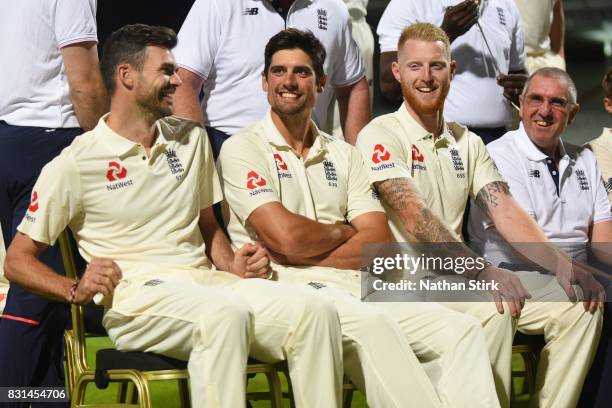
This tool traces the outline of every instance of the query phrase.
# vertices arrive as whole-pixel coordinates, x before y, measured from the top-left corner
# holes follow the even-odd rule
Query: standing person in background
[[[400,85],[394,78],[391,68],[392,62],[397,60],[397,42],[403,29],[414,22],[427,22],[440,27],[446,32],[451,42],[452,59],[457,62],[457,68],[444,110],[447,119],[463,125],[482,138],[485,144],[503,135],[513,124],[513,110],[512,103],[518,106],[518,98],[526,78],[524,46],[519,13],[512,0],[399,0],[391,0],[382,16],[377,29],[381,51],[380,62],[381,91],[388,99],[400,102],[402,98]]]
[[[370,101],[369,107],[371,113],[373,105],[373,94],[374,96],[373,83],[374,73],[373,69],[374,39],[371,28],[366,20],[367,12],[367,8],[369,0],[343,0],[348,9],[350,17],[352,32],[352,37],[356,43],[360,51],[364,63],[366,80],[368,85]],[[338,138],[342,139],[343,137],[338,107],[335,100],[333,104],[334,113],[333,135]]]
[[[351,36],[349,16],[346,6],[339,0],[196,0],[178,34],[179,40],[175,53],[179,68],[179,75],[184,84],[177,92],[176,114],[200,122],[206,126],[216,158],[223,142],[240,129],[260,119],[266,112],[266,98],[259,85],[260,77],[264,65],[262,52],[268,40],[279,31],[291,27],[312,31],[323,43],[329,56],[325,65],[328,81],[314,111],[314,120],[324,131],[331,132],[333,116],[329,114],[330,101],[334,93],[338,100],[341,122],[346,140],[353,143],[359,130],[366,124],[370,117],[368,89],[362,60],[358,48]],[[203,90],[203,98],[200,104],[199,95]]]
[[[603,179],[608,195],[609,200],[612,206],[612,128],[608,127],[604,127],[600,136],[586,144],[586,147],[592,150],[595,155],[601,170]],[[612,66],[604,76],[602,81],[603,95],[603,105],[606,112],[612,117]]]
[[[526,67],[529,74],[543,67],[556,67],[565,70],[566,66],[565,61],[564,41],[565,37],[565,19],[563,5],[563,0],[514,0],[520,13],[525,41],[526,59]]]
[[[10,244],[27,209],[36,211],[39,199],[31,190],[43,166],[52,159],[78,135],[94,126],[103,113],[108,110],[108,100],[99,69],[95,15],[96,0],[51,0],[43,2],[35,0],[25,0],[17,2],[4,2],[0,15],[0,47],[6,57],[3,62],[3,79],[0,83],[0,219],[5,245]],[[48,301],[27,291],[19,285],[11,283],[3,315],[0,321],[0,386],[63,386],[63,332],[68,321],[69,309],[67,305]],[[58,270],[63,270],[58,247],[52,247],[42,255],[42,261]]]

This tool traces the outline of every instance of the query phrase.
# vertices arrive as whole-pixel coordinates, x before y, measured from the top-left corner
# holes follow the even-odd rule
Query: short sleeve
[[[593,221],[594,223],[612,220],[612,209],[608,198],[606,189],[600,168],[596,161],[594,154],[590,151],[588,151],[588,155],[592,157],[592,159],[595,163],[595,181],[593,184],[595,185],[594,198],[594,212]]]
[[[341,9],[342,17],[339,33],[338,31],[338,43],[339,47],[336,53],[327,57],[335,58],[332,63],[333,71],[333,75],[330,77],[331,85],[336,88],[350,85],[356,82],[365,76],[365,68],[361,54],[351,32],[351,28],[348,11],[345,9]]]
[[[347,219],[350,222],[358,216],[373,211],[384,212],[377,195],[374,192],[368,178],[363,158],[359,151],[350,145],[349,156],[348,196]]]
[[[398,41],[403,29],[417,21],[415,12],[412,0],[391,0],[384,11],[382,15],[376,30],[379,38],[380,49],[381,53],[386,52],[397,51],[397,47]]]
[[[500,173],[500,171],[489,154],[481,138],[472,133],[468,133],[467,136],[470,137],[469,146],[470,144],[469,159],[470,175],[472,175],[470,194],[472,199],[475,199],[478,194],[483,187],[490,183],[498,181],[506,182]]]
[[[72,44],[92,41],[97,42],[96,9],[95,0],[57,0],[54,12],[54,28],[55,36],[59,49]]]
[[[280,202],[279,195],[272,181],[273,176],[266,161],[268,155],[254,143],[248,140],[249,134],[244,133],[240,135],[234,135],[224,143],[218,159],[218,163],[225,196],[230,207],[242,221],[247,220],[251,213],[260,206],[272,202]]]
[[[406,151],[401,142],[396,136],[391,134],[387,128],[375,122],[373,122],[363,128],[358,137],[356,145],[360,151],[367,168],[367,172],[371,183],[373,183],[395,178],[412,178],[411,174],[412,158]]]
[[[219,10],[217,1],[211,0],[196,0],[189,12],[178,34],[178,41],[177,46],[173,49],[173,53],[179,66],[190,71],[204,79],[208,77],[212,68],[215,58],[219,48],[219,42],[222,36],[222,17]]]
[[[201,149],[202,149],[200,165],[199,182],[199,195],[200,209],[205,209],[223,200],[223,194],[216,168],[211,146],[207,135],[204,129],[198,127],[197,129],[202,132]]]
[[[34,240],[49,245],[53,245],[60,234],[81,211],[80,203],[81,189],[78,170],[74,161],[69,155],[63,153],[44,167],[32,191],[31,201],[24,217],[17,229]]]

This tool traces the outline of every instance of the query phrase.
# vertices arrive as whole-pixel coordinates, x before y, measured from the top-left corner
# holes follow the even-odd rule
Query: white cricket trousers
[[[332,304],[323,297],[307,289],[260,279],[242,279],[225,272],[172,266],[160,271],[160,266],[147,265],[138,271],[130,271],[115,289],[112,308],[105,314],[103,323],[117,349],[124,351],[146,351],[188,361],[193,407],[220,408],[245,407],[246,369],[248,354],[264,362],[287,361],[297,407],[339,407],[341,402],[343,366],[341,337],[338,316]]]

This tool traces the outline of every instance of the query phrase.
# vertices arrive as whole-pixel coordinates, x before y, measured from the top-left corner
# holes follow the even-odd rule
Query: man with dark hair
[[[416,23],[403,30],[398,49],[398,61],[393,63],[393,74],[402,87],[404,103],[397,112],[376,118],[360,133],[357,145],[369,161],[374,150],[385,151],[384,165],[370,164],[370,179],[380,195],[389,216],[391,229],[398,241],[438,242],[445,256],[471,257],[473,252],[462,243],[461,230],[467,200],[470,196],[493,222],[504,239],[512,244],[527,241],[538,245],[535,253],[522,250],[522,254],[555,275],[525,274],[516,275],[508,270],[489,265],[468,269],[464,274],[467,278],[499,284],[499,289],[492,292],[499,314],[505,314],[502,299],[506,303],[520,330],[528,334],[544,334],[547,344],[541,356],[537,397],[540,407],[574,407],[601,328],[601,310],[604,298],[603,290],[584,266],[572,263],[566,254],[552,246],[538,226],[512,197],[507,183],[497,170],[481,139],[461,125],[445,120],[443,113],[445,100],[457,64],[450,58],[449,39],[440,28],[428,23]],[[498,333],[490,328],[503,317],[495,314],[495,308],[487,303],[457,302],[446,306],[477,316],[483,324],[490,343],[489,352],[501,386],[498,390],[503,406],[509,405],[512,332]],[[529,119],[541,129],[560,125],[548,119]],[[575,301],[574,283],[583,290],[584,308]]]
[[[314,121],[324,130],[331,131],[333,115],[330,107],[331,99],[335,95],[338,101],[341,121],[345,139],[353,143],[358,132],[367,122],[370,116],[368,87],[360,53],[351,35],[349,15],[346,7],[341,0],[264,0],[260,1],[244,0],[196,0],[179,31],[179,43],[175,52],[180,69],[179,74],[185,85],[177,94],[177,114],[205,124],[216,157],[223,142],[240,129],[260,119],[265,113],[265,96],[258,87],[259,77],[263,67],[262,50],[269,39],[279,31],[290,27],[312,31],[325,47],[328,57],[325,63],[325,70],[329,78],[313,112]]]
[[[234,252],[213,216],[212,205],[223,198],[205,131],[196,123],[172,116],[175,91],[181,84],[170,48],[177,42],[174,33],[168,29],[137,24],[121,28],[109,38],[102,61],[103,69],[112,88],[110,113],[102,117],[95,128],[79,138],[46,166],[34,188],[37,203],[32,203],[7,254],[5,268],[8,277],[36,293],[61,302],[85,304],[100,292],[107,310],[102,321],[117,349],[151,352],[187,360],[194,407],[244,407],[247,355],[265,361],[287,360],[296,402],[299,407],[332,407],[340,405],[342,373],[341,344],[338,319],[331,303],[307,290],[266,281],[270,274],[268,258],[262,245],[247,244]],[[59,275],[36,258],[69,225],[82,255],[89,263],[82,279],[76,282]]]
[[[586,147],[592,150],[596,157],[601,170],[604,182],[608,195],[609,200],[612,206],[612,127],[604,127],[601,135],[597,138],[587,143]],[[602,80],[603,100],[603,106],[606,112],[612,116],[612,67],[607,71]]]
[[[273,258],[275,279],[301,287],[307,287],[334,302],[340,319],[344,341],[345,373],[366,394],[368,406],[384,408],[416,406],[421,407],[498,407],[494,384],[487,356],[480,351],[487,347],[479,323],[473,318],[433,304],[380,302],[376,304],[361,303],[361,249],[364,244],[390,242],[391,238],[384,213],[368,182],[362,158],[355,148],[320,131],[311,119],[316,97],[324,88],[326,76],[317,74],[321,61],[312,61],[310,55],[324,55],[323,46],[311,33],[289,28],[271,37],[264,54],[270,57],[270,62],[260,78],[271,108],[264,119],[243,130],[225,142],[218,160],[224,191],[230,207],[228,231],[235,246],[262,241]],[[431,383],[416,357],[428,362],[434,373]],[[478,380],[466,381],[470,376]]]
[[[3,3],[0,15],[0,46],[5,56],[2,64],[3,78],[0,82],[0,220],[4,244],[10,244],[32,198],[33,206],[37,202],[32,187],[43,166],[53,158],[79,134],[92,128],[100,117],[108,108],[108,100],[100,74],[97,49],[96,4],[94,0],[26,0],[17,2]],[[64,386],[63,357],[63,333],[69,320],[69,310],[67,306],[41,298],[15,282],[11,282],[4,312],[0,316],[0,387],[35,386]],[[41,260],[58,271],[63,271],[59,248],[55,246],[41,254]]]

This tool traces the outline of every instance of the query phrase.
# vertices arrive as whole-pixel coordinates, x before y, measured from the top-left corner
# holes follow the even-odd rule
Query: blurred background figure
[[[526,68],[530,74],[543,67],[555,67],[566,70],[564,45],[565,41],[565,18],[563,4],[563,0],[514,0],[520,13],[525,41],[526,61]]]

